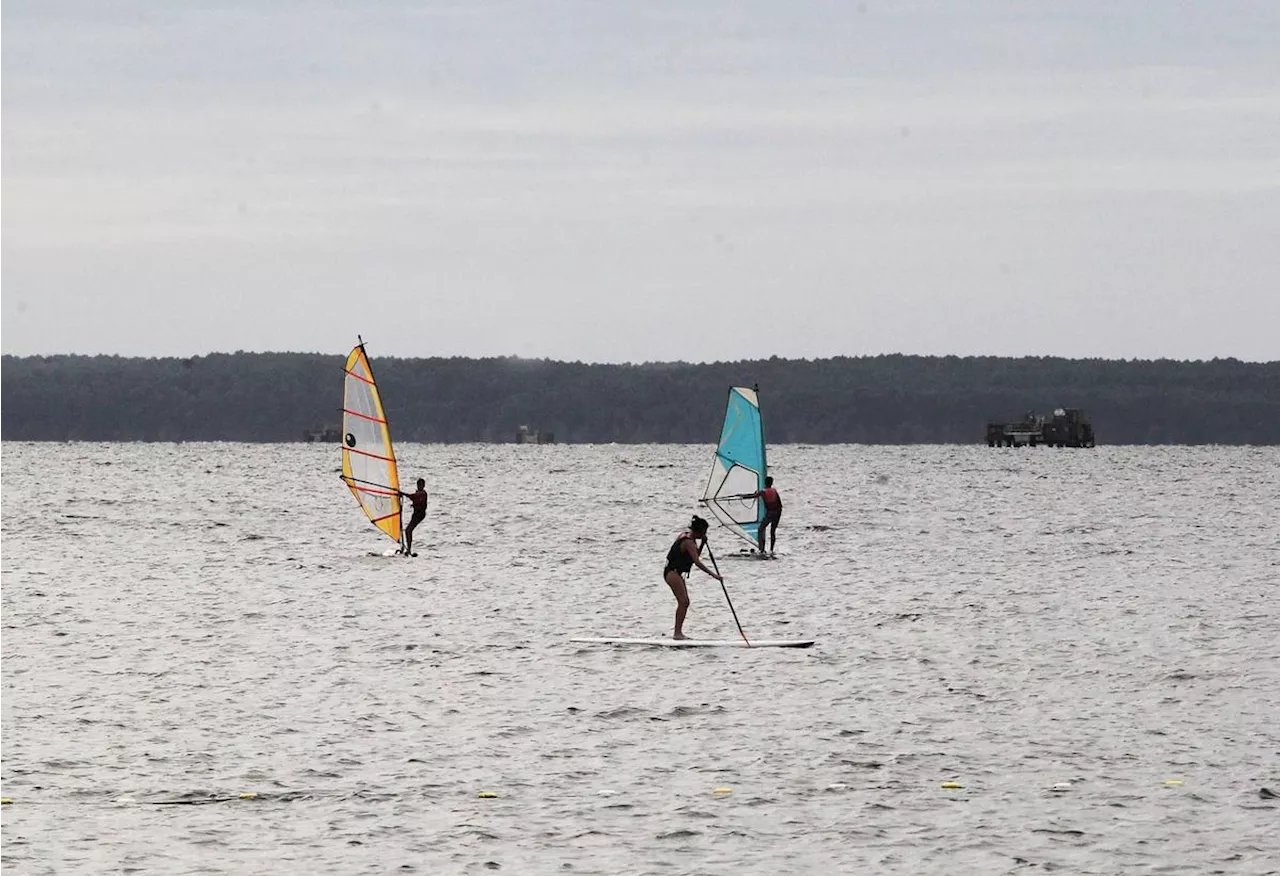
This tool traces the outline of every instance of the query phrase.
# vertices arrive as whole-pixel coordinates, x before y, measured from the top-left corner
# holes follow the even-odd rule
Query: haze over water
[[[660,575],[664,552],[693,512],[711,446],[400,446],[402,481],[424,476],[433,497],[415,561],[379,555],[394,545],[368,524],[337,476],[337,448],[306,445],[3,444],[3,795],[3,868],[10,873],[704,873],[1279,873],[1280,780],[1280,623],[1274,603],[1280,572],[1280,448],[1102,447],[1094,451],[971,447],[772,446],[769,461],[785,504],[776,563],[740,559],[732,535],[713,529],[712,544],[748,637],[817,639],[812,650],[630,649],[570,645],[571,636],[669,636],[674,602]],[[718,584],[694,571],[689,635],[727,639],[737,634]]]

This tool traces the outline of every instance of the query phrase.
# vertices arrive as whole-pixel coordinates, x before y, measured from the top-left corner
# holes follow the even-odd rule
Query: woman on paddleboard
[[[673,640],[682,640],[686,638],[681,629],[690,604],[685,578],[695,564],[704,572],[718,581],[722,580],[721,576],[704,565],[700,559],[701,547],[705,544],[708,524],[704,518],[694,516],[687,530],[681,533],[669,549],[663,574],[665,581],[671,589],[677,602]]]

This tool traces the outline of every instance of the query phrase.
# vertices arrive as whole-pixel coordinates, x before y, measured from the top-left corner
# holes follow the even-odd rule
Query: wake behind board
[[[740,639],[686,639],[682,640],[668,639],[600,638],[572,638],[569,642],[582,644],[629,645],[679,648],[710,647],[765,648],[769,647],[786,648],[807,648],[814,645],[815,640],[753,640],[749,645]]]

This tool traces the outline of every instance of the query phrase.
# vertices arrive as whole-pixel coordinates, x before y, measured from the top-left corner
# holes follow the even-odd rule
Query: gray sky
[[[869,2],[650,0],[646,2],[367,2],[7,0],[3,3],[3,352],[18,354],[69,352],[168,355],[244,349],[343,352],[361,331],[373,355],[517,355],[600,361],[695,360],[902,353],[1280,359],[1280,4],[1272,0],[1168,3],[1108,0]]]

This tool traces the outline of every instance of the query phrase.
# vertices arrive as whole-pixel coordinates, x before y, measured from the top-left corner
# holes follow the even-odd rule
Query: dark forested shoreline
[[[1280,362],[1071,360],[1056,358],[935,357],[892,355],[814,360],[772,359],[731,363],[590,364],[509,358],[373,358],[395,438],[428,442],[511,441],[520,424],[555,433],[557,442],[712,442],[717,437],[728,385],[759,383],[769,443],[981,443],[988,420],[1013,420],[1029,410],[1050,414],[1055,407],[1080,407],[1092,419],[1099,444],[1280,444]],[[341,355],[234,353],[193,357],[150,359],[97,356],[2,357],[2,438],[8,440],[177,441],[186,440],[299,441],[307,430],[338,426],[342,387]]]

